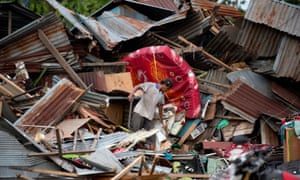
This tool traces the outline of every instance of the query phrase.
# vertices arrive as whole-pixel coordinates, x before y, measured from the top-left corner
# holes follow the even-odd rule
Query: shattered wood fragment
[[[77,109],[80,114],[83,118],[90,118],[94,120],[103,126],[109,129],[111,129],[115,130],[115,127],[112,125],[107,124],[105,121],[98,117],[96,112],[94,112],[91,110],[86,107],[88,106],[84,106],[83,104],[79,106],[78,109]]]

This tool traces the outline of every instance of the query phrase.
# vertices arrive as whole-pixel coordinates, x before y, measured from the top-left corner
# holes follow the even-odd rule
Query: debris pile
[[[25,20],[18,25],[18,29],[6,28],[13,32],[1,34],[0,45],[0,93],[1,97],[0,142],[0,178],[31,178],[110,179],[178,179],[182,178],[207,179],[226,167],[243,153],[267,147],[273,148],[269,161],[277,166],[300,159],[299,147],[300,125],[300,85],[300,66],[298,21],[299,9],[287,3],[269,0],[264,1],[252,0],[245,15],[235,8],[204,0],[187,1],[178,4],[171,0],[166,0],[161,4],[157,1],[130,0],[111,1],[88,18],[63,6],[54,0],[46,0],[53,9],[53,13],[40,17],[21,6],[14,3],[4,3],[0,8],[12,13],[11,22],[19,17],[15,11],[24,14]],[[164,107],[162,117],[164,124],[160,124],[158,112],[153,121],[155,129],[134,131],[130,129],[133,108],[139,99],[128,101],[128,95],[136,84],[148,81],[157,82],[167,77],[174,81],[174,88],[164,95],[167,103]],[[152,136],[156,136],[155,149],[151,149],[146,139]],[[63,21],[67,21],[72,27],[67,27]],[[283,16],[282,9],[289,12]],[[290,171],[296,175],[300,172]]]

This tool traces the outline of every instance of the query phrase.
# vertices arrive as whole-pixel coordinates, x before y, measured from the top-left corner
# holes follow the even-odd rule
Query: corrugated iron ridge
[[[264,26],[248,21],[244,21],[240,31],[236,40],[236,43],[240,45],[250,52],[251,52],[257,56],[274,56],[277,54],[279,46],[282,36],[283,33],[274,29]]]
[[[287,33],[291,35],[294,35],[298,37],[300,36],[300,30],[299,32],[300,26],[299,20],[300,18],[300,7],[286,3],[282,1],[268,0],[251,0],[249,3],[248,10],[245,15],[245,19],[257,23],[264,24],[268,26]]]
[[[247,114],[248,118],[249,116],[253,118],[253,119],[247,119],[251,122],[255,119],[259,118],[261,114],[265,114],[270,115],[273,117],[283,118],[292,113],[292,111],[273,100],[268,98],[255,90],[245,83],[239,80],[236,80],[233,84],[233,89],[228,93],[227,93],[222,101],[222,103],[228,104],[234,108],[234,109],[230,108],[229,110],[233,110],[236,109],[246,114]]]
[[[213,12],[215,7],[219,7],[217,14],[223,16],[238,17],[242,17],[244,16],[241,11],[233,7],[221,4],[214,2],[213,2],[206,0],[191,0],[193,8],[198,9],[198,10],[205,9],[211,12],[211,13]]]
[[[3,131],[0,131],[0,147],[1,151],[0,156],[0,167],[17,166],[31,166],[39,164],[46,161],[46,160],[43,159],[38,157],[28,157],[27,155],[30,151],[25,148],[17,139],[8,133]]]
[[[76,87],[72,82],[67,79],[62,79],[54,86],[39,100],[28,110],[13,124],[26,133],[31,136],[35,134],[38,129],[30,126],[40,126],[38,125],[47,126],[51,126],[65,114],[73,104],[85,91]]]
[[[293,79],[297,81],[300,81],[300,52],[299,54],[300,41],[297,39],[293,37],[287,35],[283,37],[280,45],[279,50],[274,63],[273,69],[276,74],[276,76],[281,77],[288,77]]]

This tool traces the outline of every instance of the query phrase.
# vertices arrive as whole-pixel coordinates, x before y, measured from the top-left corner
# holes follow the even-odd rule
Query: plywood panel
[[[133,87],[132,79],[131,76],[130,72],[125,72],[123,73],[105,74],[106,91],[109,92],[117,90],[118,91],[123,91],[128,92],[128,93],[132,91]]]

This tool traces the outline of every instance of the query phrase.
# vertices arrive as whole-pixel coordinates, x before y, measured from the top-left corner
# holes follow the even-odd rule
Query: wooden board
[[[276,146],[280,145],[279,144],[278,136],[277,135],[266,122],[267,121],[261,120],[260,121],[260,126],[261,142],[263,144],[268,144]]]
[[[300,139],[297,138],[294,128],[286,128],[285,133],[284,151],[284,160],[285,162],[289,162],[293,160],[300,160],[300,153],[299,149],[300,145]]]
[[[133,84],[130,72],[126,72],[122,73],[106,74],[105,74],[106,92],[117,91],[122,91],[130,93],[131,92],[133,88]]]

